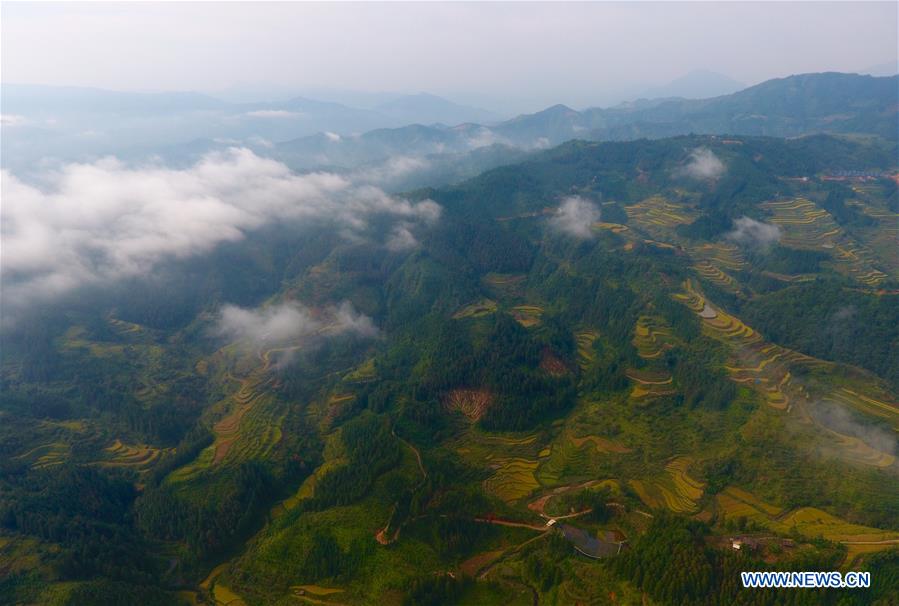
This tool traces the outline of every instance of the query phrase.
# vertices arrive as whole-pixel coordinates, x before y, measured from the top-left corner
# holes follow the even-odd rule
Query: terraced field
[[[635,383],[630,395],[631,400],[638,402],[643,402],[658,397],[672,395],[677,392],[673,384],[673,379],[670,373],[664,369],[644,368],[646,369],[628,369],[626,372],[627,376]]]
[[[679,225],[691,223],[695,218],[690,210],[683,206],[669,201],[661,196],[653,196],[636,204],[625,207],[629,221],[655,237],[663,240],[670,236],[672,230]]]
[[[878,221],[876,227],[858,228],[853,232],[858,234],[861,241],[875,254],[883,269],[894,278],[899,278],[899,247],[895,246],[899,238],[899,214],[879,206],[875,206],[867,201],[855,200],[846,203],[856,206],[866,215]]]
[[[758,391],[769,405],[778,409],[787,410],[792,400],[808,400],[807,387],[794,381],[791,369],[799,364],[807,369],[828,367],[828,363],[765,341],[760,334],[737,318],[710,304],[691,281],[687,280],[683,285],[685,293],[675,294],[674,297],[692,309],[701,318],[703,333],[726,344],[731,350],[731,360],[724,366],[732,380]]]
[[[899,543],[899,532],[883,530],[850,523],[817,508],[803,507],[786,512],[775,506],[765,503],[750,493],[735,487],[729,487],[716,496],[716,505],[719,515],[727,519],[743,518],[779,534],[789,534],[795,531],[804,537],[811,539],[821,536],[828,540],[844,543],[851,547],[856,544],[867,544],[865,551],[876,551],[893,548]]]
[[[729,243],[707,243],[690,248],[690,253],[693,258],[704,262],[727,271],[740,271],[746,268],[747,263],[741,250],[736,245]]]
[[[543,486],[557,486],[566,482],[577,481],[589,476],[591,465],[591,458],[598,455],[603,456],[617,456],[631,452],[630,448],[618,441],[597,435],[574,435],[570,429],[566,429],[553,443],[549,449],[540,453],[540,464],[536,475]]]
[[[486,287],[501,296],[508,297],[516,297],[521,296],[526,278],[526,274],[512,274],[490,273],[483,278],[483,282]]]
[[[689,475],[687,470],[692,461],[689,457],[678,457],[669,462],[666,466],[664,474],[655,478],[644,480],[631,480],[630,484],[644,503],[654,509],[665,508],[677,513],[695,513],[698,509],[698,502],[703,494],[705,485]]]
[[[878,467],[888,467],[896,463],[895,457],[856,437],[843,434],[818,421],[811,406],[817,401],[831,402],[880,417],[899,427],[899,406],[887,400],[870,381],[861,376],[852,379],[853,388],[845,386],[834,387],[827,383],[807,379],[801,382],[794,380],[794,372],[799,366],[808,371],[831,369],[832,364],[765,341],[753,330],[734,317],[710,305],[689,281],[684,286],[686,293],[676,297],[695,311],[700,309],[704,332],[731,346],[732,358],[725,367],[732,380],[756,390],[771,407],[787,411],[797,404],[799,416],[816,426],[826,440],[826,450],[835,450],[839,456],[860,464]],[[875,391],[883,400],[872,395]]]
[[[697,288],[693,281],[688,279],[683,283],[684,293],[674,293],[673,298],[683,303],[699,315],[703,322],[703,331],[711,337],[724,341],[732,345],[745,345],[756,343],[762,339],[758,333],[737,318],[708,303],[703,295]]]
[[[721,270],[716,266],[707,261],[700,261],[692,267],[700,277],[726,290],[735,291],[739,288],[733,277]]]
[[[593,229],[606,230],[616,234],[620,234],[629,231],[629,228],[625,225],[617,223],[601,222],[597,222],[592,225]]]
[[[543,307],[532,305],[517,305],[512,308],[511,314],[519,324],[527,328],[529,328],[540,324],[542,315],[544,311]]]
[[[886,274],[875,266],[876,261],[870,250],[851,239],[828,212],[807,199],[798,198],[767,202],[759,206],[773,214],[769,221],[783,229],[782,245],[800,249],[832,252],[836,269],[868,286],[876,286],[886,278]]]
[[[497,458],[492,461],[491,467],[495,469],[495,473],[484,481],[484,488],[489,492],[510,503],[518,500],[528,495],[540,485],[535,476],[535,471],[538,465],[538,461],[521,458]]]
[[[453,319],[461,319],[471,317],[481,317],[495,313],[497,306],[495,301],[488,299],[482,299],[482,300],[465,306],[459,310],[453,315]]]
[[[655,316],[641,316],[637,321],[635,328],[635,335],[632,342],[641,358],[648,360],[652,360],[660,358],[666,350],[679,344],[677,338],[673,335],[669,326],[663,317]]]
[[[187,481],[206,469],[219,465],[229,465],[252,459],[261,460],[267,458],[281,439],[282,435],[281,429],[286,413],[285,407],[269,389],[273,378],[269,373],[272,355],[284,349],[265,351],[260,357],[263,363],[241,379],[228,375],[228,379],[239,382],[238,390],[215,405],[212,409],[226,412],[224,416],[212,425],[212,429],[215,439],[212,445],[203,450],[196,460],[176,470],[169,476],[168,481],[175,482]]]
[[[868,384],[860,385],[856,384],[851,386],[841,386],[828,392],[823,399],[838,404],[850,407],[866,414],[880,418],[889,423],[894,429],[899,430],[899,403],[893,401],[888,393]]]
[[[841,407],[848,407],[884,420],[899,429],[899,405],[868,376],[852,373],[843,378],[844,384],[836,387],[827,381],[819,381],[807,378],[800,382],[794,379],[794,370],[821,371],[834,369],[835,365],[765,341],[752,329],[735,318],[709,304],[689,281],[684,284],[685,294],[675,296],[699,314],[702,319],[704,332],[731,346],[732,358],[725,367],[732,380],[756,390],[771,407],[789,411],[793,405],[799,406],[797,412],[805,422],[814,424],[826,440],[823,449],[858,464],[884,468],[896,464],[894,453],[883,450],[876,442],[868,443],[857,437],[843,434],[819,420],[815,410],[815,402],[829,402]]]
[[[108,459],[98,462],[98,466],[111,467],[123,467],[135,469],[140,474],[150,470],[155,462],[163,455],[175,450],[171,448],[161,449],[144,444],[132,445],[125,444],[117,438],[105,451],[108,455]]]
[[[64,463],[69,458],[71,450],[69,444],[62,442],[51,442],[36,447],[23,454],[16,456],[15,459],[27,461],[33,469],[40,469],[50,467]]]

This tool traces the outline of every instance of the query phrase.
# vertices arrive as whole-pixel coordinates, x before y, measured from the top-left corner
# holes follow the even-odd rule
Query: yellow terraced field
[[[690,255],[696,259],[718,267],[723,270],[736,271],[740,271],[746,267],[746,262],[742,252],[736,245],[728,243],[711,243],[692,247],[690,250]]]
[[[664,318],[653,316],[641,316],[638,320],[635,327],[635,335],[632,342],[637,350],[639,356],[645,359],[656,359],[661,357],[664,351],[676,345],[678,341],[673,335],[669,326]]]
[[[866,465],[883,468],[891,466],[896,461],[896,457],[892,453],[888,453],[878,449],[855,437],[842,434],[825,427],[825,431],[834,438],[835,444],[841,449],[841,453],[847,458],[852,461]]]
[[[732,277],[721,270],[716,266],[706,261],[701,261],[692,267],[701,277],[715,284],[720,287],[731,290],[736,289],[736,282]]]
[[[511,313],[514,318],[524,327],[531,327],[540,323],[542,315],[544,311],[542,307],[531,305],[519,305],[512,308]]]
[[[514,502],[528,495],[539,486],[534,473],[538,465],[537,461],[520,458],[506,458],[502,459],[495,459],[490,466],[495,468],[495,472],[491,477],[484,481],[484,486],[486,490],[507,502]]]
[[[899,532],[882,530],[850,523],[817,508],[804,507],[785,513],[778,507],[765,503],[750,493],[730,486],[715,497],[719,513],[727,519],[736,519],[741,517],[781,534],[788,534],[795,531],[807,538],[823,537],[828,540],[848,543],[890,541],[899,539]],[[889,549],[893,546],[889,543],[882,543],[877,550]]]
[[[157,460],[166,452],[173,452],[175,449],[160,449],[146,445],[127,445],[117,439],[113,444],[105,449],[109,459],[96,463],[101,466],[112,467],[131,467],[142,473],[148,471]]]
[[[645,386],[664,386],[671,385],[673,381],[672,377],[668,371],[664,368],[658,369],[651,369],[647,368],[641,369],[637,369],[629,368],[626,372],[626,376],[638,383]]]
[[[453,319],[459,319],[471,317],[480,317],[494,313],[496,311],[497,305],[495,301],[488,299],[482,299],[482,300],[465,306],[453,315]]]
[[[772,407],[788,411],[793,403],[810,401],[811,394],[808,382],[794,381],[793,372],[798,366],[808,370],[832,368],[832,363],[817,359],[763,340],[760,334],[735,317],[710,304],[692,281],[688,280],[683,284],[684,293],[675,294],[674,298],[688,306],[701,318],[704,333],[728,345],[732,354],[725,368],[731,379],[756,391]],[[829,385],[814,385],[815,397],[823,399],[831,399],[830,390],[824,391]],[[845,445],[859,451],[858,446]]]
[[[691,223],[695,218],[690,210],[683,206],[669,201],[660,196],[653,196],[633,205],[624,207],[630,221],[655,237],[665,239],[678,225]]]
[[[30,462],[31,468],[40,469],[61,464],[67,459],[70,453],[70,448],[68,444],[60,442],[52,442],[37,447],[14,458]]]
[[[601,229],[610,231],[614,233],[622,233],[629,230],[626,225],[616,223],[600,222],[595,222],[592,227],[595,229]]]
[[[780,227],[783,232],[781,243],[790,247],[831,252],[835,261],[835,269],[869,286],[876,286],[888,276],[876,266],[877,261],[869,249],[855,241],[844,232],[829,213],[812,202],[803,198],[792,199],[767,202],[759,206],[771,213],[770,222]]]
[[[667,464],[665,475],[645,480],[631,480],[630,484],[644,503],[651,508],[666,508],[677,513],[692,513],[698,510],[698,502],[704,491],[704,484],[688,475],[687,469],[692,461],[687,457],[677,457]]]
[[[850,407],[867,414],[881,418],[891,424],[895,429],[899,431],[899,404],[889,399],[889,395],[883,393],[871,385],[855,385],[851,388],[847,387],[841,387],[831,390],[824,395],[823,399],[837,404]]]

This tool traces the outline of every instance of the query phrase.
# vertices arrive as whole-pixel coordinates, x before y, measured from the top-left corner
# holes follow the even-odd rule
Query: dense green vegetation
[[[175,263],[162,275],[34,314],[0,335],[0,603],[175,603],[178,598],[263,605],[295,601],[386,604],[599,603],[744,604],[887,603],[896,588],[895,542],[899,540],[899,497],[894,488],[898,334],[895,287],[899,269],[883,245],[896,195],[892,180],[828,181],[821,177],[844,170],[895,171],[894,146],[821,136],[788,140],[686,136],[667,140],[601,144],[572,142],[453,187],[414,192],[443,206],[442,220],[418,233],[419,248],[402,253],[321,230],[270,229],[199,259]],[[212,329],[222,303],[255,306],[297,299],[317,314],[347,300],[379,326],[378,336],[321,332],[311,340],[253,346],[223,341]],[[871,569],[880,585],[869,592],[747,592],[739,588],[739,570],[860,569]],[[552,221],[561,199],[573,194],[598,204],[603,221],[569,233]],[[759,242],[733,237],[734,220],[744,216],[778,227],[774,241]],[[684,170],[700,147],[711,151],[725,167],[715,178],[691,178]],[[726,540],[735,533],[767,538],[761,548],[734,553]]]

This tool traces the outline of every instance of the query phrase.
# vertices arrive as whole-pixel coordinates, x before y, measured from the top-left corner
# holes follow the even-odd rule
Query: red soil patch
[[[570,371],[563,361],[556,356],[548,349],[544,349],[541,354],[541,359],[539,367],[553,377],[559,377],[567,375]]]
[[[457,389],[449,392],[445,399],[445,405],[448,410],[460,412],[470,419],[474,421],[478,420],[483,414],[493,401],[493,397],[489,391],[485,389]]]
[[[230,438],[222,441],[217,444],[213,461],[213,465],[217,464],[226,457],[230,449],[234,442],[234,438]]]

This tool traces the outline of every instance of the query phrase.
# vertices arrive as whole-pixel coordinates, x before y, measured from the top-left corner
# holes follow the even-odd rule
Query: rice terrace
[[[109,5],[2,3],[0,306],[0,606],[896,606],[899,593],[899,80],[896,62],[899,3],[811,3],[494,3],[120,3]],[[764,581],[801,580],[803,587],[753,587],[747,571]]]

